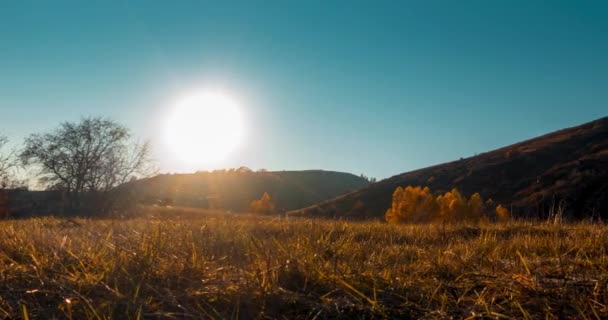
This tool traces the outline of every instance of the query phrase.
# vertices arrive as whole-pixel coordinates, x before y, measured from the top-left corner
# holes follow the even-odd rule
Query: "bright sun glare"
[[[183,161],[193,164],[203,164],[215,163],[223,159],[238,146],[243,137],[244,126],[241,112],[236,102],[228,96],[222,94],[210,92],[202,92],[186,96],[175,104],[167,119],[165,137],[167,143],[175,154]]]

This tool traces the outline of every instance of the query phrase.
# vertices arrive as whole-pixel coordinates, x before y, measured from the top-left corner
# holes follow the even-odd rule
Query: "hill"
[[[167,202],[177,206],[182,206],[206,208],[219,208],[236,211],[245,211],[252,200],[259,199],[264,192],[268,192],[279,211],[301,208],[332,198],[345,193],[357,190],[369,185],[368,180],[352,174],[347,173],[317,170],[296,171],[254,172],[245,170],[232,171],[202,172],[191,174],[167,174],[132,182],[139,200],[145,203]]]
[[[442,193],[456,187],[467,195],[478,192],[485,198],[489,198],[512,209],[514,215],[519,216],[544,218],[551,210],[561,209],[566,216],[576,218],[601,215],[608,218],[608,116],[582,125],[561,130],[472,157],[400,174],[371,185],[365,188],[310,207],[290,212],[295,215],[354,218],[381,218],[390,206],[393,191],[399,186],[415,185],[428,186],[436,193]]]

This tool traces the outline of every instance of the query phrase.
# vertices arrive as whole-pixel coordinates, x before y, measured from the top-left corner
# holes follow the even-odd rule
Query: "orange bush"
[[[496,212],[497,221],[501,222],[505,222],[509,220],[510,220],[510,214],[509,210],[505,208],[501,205],[499,204],[496,208],[495,210]]]
[[[424,222],[437,213],[438,209],[437,202],[435,201],[429,188],[415,187],[409,186],[405,188],[398,187],[393,194],[392,206],[386,213],[385,217],[388,222],[392,223],[415,222]]]
[[[431,191],[428,187],[415,187],[409,186],[405,188],[398,187],[393,194],[392,204],[385,214],[386,221],[390,223],[416,223],[437,221],[446,222],[457,222],[462,221],[473,222],[486,221],[487,209],[492,203],[489,201],[486,203],[479,193],[475,193],[468,199],[464,196],[455,188],[450,191],[438,196],[434,198]],[[499,206],[502,212],[498,214],[499,209],[497,206],[497,216],[500,221],[508,220],[509,216],[504,214],[505,209]]]
[[[275,206],[268,193],[266,191],[259,200],[255,200],[250,203],[250,211],[255,213],[268,214],[274,213],[275,209]]]

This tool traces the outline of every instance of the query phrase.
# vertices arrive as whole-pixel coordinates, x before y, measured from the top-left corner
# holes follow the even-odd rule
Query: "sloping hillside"
[[[250,202],[261,197],[264,192],[268,192],[279,211],[300,208],[332,198],[345,193],[357,190],[369,185],[368,180],[352,174],[317,170],[307,171],[248,172],[206,172],[191,174],[160,175],[155,177],[134,182],[139,199],[144,202],[151,203],[162,201],[168,201],[177,206],[183,206],[209,208],[220,208],[228,210],[242,211],[247,209]]]
[[[390,207],[392,194],[397,186],[418,185],[429,186],[434,192],[443,193],[455,186],[467,195],[478,192],[485,198],[491,198],[495,201],[511,208],[516,216],[543,217],[553,208],[560,206],[569,217],[580,217],[592,215],[608,217],[608,116],[594,121],[575,127],[565,129],[479,155],[394,176],[369,186],[361,190],[306,208],[289,213],[314,216],[361,218],[382,218],[386,210]]]

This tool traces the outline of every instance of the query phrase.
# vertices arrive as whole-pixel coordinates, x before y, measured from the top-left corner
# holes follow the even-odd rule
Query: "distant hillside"
[[[247,210],[250,202],[261,197],[264,192],[268,192],[279,210],[288,210],[305,207],[337,196],[363,188],[370,184],[366,179],[352,174],[346,173],[316,170],[306,171],[244,172],[235,171],[221,172],[206,172],[191,174],[167,174],[132,182],[136,188],[139,201],[150,203],[166,200],[177,206],[183,206],[207,208],[220,208],[228,210],[241,211]]]
[[[398,175],[371,185],[361,190],[306,208],[290,212],[289,214],[331,217],[360,218],[383,218],[385,211],[390,207],[392,194],[398,186],[417,185],[428,186],[436,193],[449,191],[452,187],[456,187],[467,195],[478,192],[485,198],[491,198],[496,202],[512,209],[515,215],[531,217],[544,217],[552,207],[561,205],[567,216],[578,218],[591,215],[601,215],[608,218],[608,116],[576,127],[565,129],[479,155]]]

